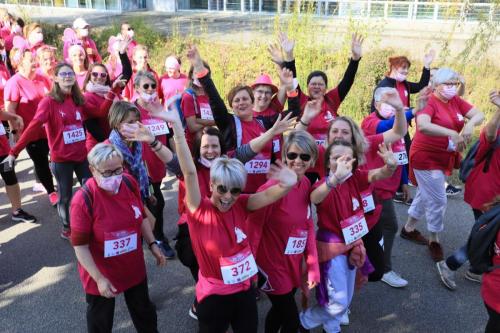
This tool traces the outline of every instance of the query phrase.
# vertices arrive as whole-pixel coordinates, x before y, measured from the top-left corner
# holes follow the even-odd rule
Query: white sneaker
[[[348,326],[350,324],[349,317],[350,311],[351,310],[347,309],[342,316],[340,320],[340,325],[343,326]]]
[[[46,190],[43,186],[42,184],[37,182],[38,183],[35,183],[32,189],[33,192],[46,192]]]
[[[455,290],[457,287],[455,280],[455,272],[453,271],[449,268],[444,260],[437,262],[436,265],[441,280],[446,287],[451,290]]]
[[[390,286],[396,288],[401,288],[407,286],[408,283],[409,282],[399,276],[399,275],[392,270],[384,274],[381,280]]]

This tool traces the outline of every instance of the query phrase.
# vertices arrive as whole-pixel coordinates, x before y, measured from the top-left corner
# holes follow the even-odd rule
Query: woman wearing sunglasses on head
[[[7,160],[11,165],[23,148],[37,136],[36,129],[44,125],[51,154],[52,170],[57,181],[59,200],[57,205],[59,214],[63,225],[61,233],[61,238],[70,239],[70,226],[69,207],[72,196],[73,182],[73,173],[75,173],[81,185],[90,175],[86,158],[85,139],[85,134],[82,117],[84,100],[75,78],[75,73],[70,65],[63,63],[56,66],[54,82],[52,89],[49,94],[40,101],[35,115],[17,143],[12,149]]]
[[[229,112],[224,102],[220,96],[210,76],[208,69],[205,67],[196,47],[192,47],[188,52],[188,58],[193,65],[196,78],[198,79],[209,98],[209,102],[216,125],[222,133],[225,141],[225,145],[230,153],[243,144],[247,143],[259,136],[266,131],[264,125],[253,117],[253,106],[254,98],[252,90],[249,86],[235,86],[228,94],[228,98],[229,104],[233,110],[234,115]],[[266,175],[269,170],[273,157],[273,153],[279,151],[279,138],[270,138],[265,147],[251,160],[245,163],[245,169],[248,173],[249,179],[244,190],[245,193],[254,193],[258,187],[266,182]],[[298,99],[296,97],[288,99],[291,105],[298,105]],[[289,118],[294,114],[291,112],[283,118],[283,120],[293,121]],[[277,119],[281,119],[281,114]]]
[[[153,73],[156,82],[159,82],[159,77],[157,73],[152,69],[148,62],[149,58],[149,53],[148,49],[145,45],[139,44],[134,48],[132,59],[132,70],[133,70],[131,79],[126,86],[123,92],[123,97],[130,102],[134,102],[139,96],[135,89],[135,76],[138,72],[143,71],[147,71]],[[159,85],[156,85],[156,91],[159,96],[161,94]]]
[[[259,279],[263,280],[261,288],[268,296],[272,305],[266,317],[265,324],[265,333],[275,332],[294,333],[298,331],[300,322],[297,306],[295,302],[295,294],[298,288],[302,287],[302,263],[304,259],[307,266],[307,288],[312,290],[320,280],[313,219],[309,198],[311,187],[309,179],[303,175],[315,163],[318,153],[318,149],[314,139],[310,134],[304,131],[297,130],[291,132],[286,138],[282,150],[283,162],[296,174],[298,181],[288,194],[272,204],[250,214],[247,221],[251,231],[249,236],[259,269]],[[277,184],[277,180],[270,180],[258,189],[257,194]]]
[[[271,177],[277,179],[278,183],[264,191],[250,195],[241,194],[246,182],[246,170],[239,160],[222,157],[215,160],[210,168],[210,183],[211,198],[201,197],[200,186],[195,165],[184,135],[184,131],[177,112],[167,112],[165,118],[173,124],[174,139],[181,169],[185,180],[186,192],[185,204],[188,214],[188,224],[194,251],[200,267],[199,280],[196,286],[196,296],[199,303],[197,310],[200,332],[226,332],[230,325],[234,332],[256,332],[258,319],[255,296],[251,289],[250,279],[257,273],[257,267],[247,237],[248,230],[245,220],[249,211],[256,210],[272,203],[287,194],[297,182],[297,176],[293,171],[279,162],[279,166],[272,166],[270,173]]]

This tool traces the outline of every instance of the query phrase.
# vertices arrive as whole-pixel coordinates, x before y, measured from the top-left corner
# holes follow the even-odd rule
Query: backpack
[[[500,265],[493,266],[492,261],[493,256],[495,255],[494,248],[497,235],[500,229],[500,204],[496,204],[492,209],[485,213],[477,220],[472,229],[467,244],[467,254],[472,270],[481,273],[491,272],[492,270],[500,268]]]
[[[184,129],[186,129],[187,125],[186,120],[183,113],[181,108],[182,94],[177,94],[175,104],[180,117],[180,119]],[[199,112],[196,100],[196,95],[194,91],[190,88],[188,88],[182,93],[186,93],[192,96],[192,97],[194,101],[195,114],[199,114]]]
[[[477,140],[471,147],[468,152],[465,158],[462,160],[459,171],[459,179],[464,183],[465,183],[472,170],[476,164],[475,158],[477,154],[479,147],[479,140]],[[495,150],[500,144],[500,137],[497,137],[495,144],[491,147],[485,155],[477,164],[479,164],[484,160],[486,161],[483,167],[483,173],[488,172],[489,167],[493,154]]]
[[[86,184],[83,184],[81,188],[84,198],[85,202],[91,216],[93,215],[93,203],[91,194],[90,190]],[[122,180],[131,191],[135,191],[134,190],[133,186],[130,180],[126,176],[122,176]]]

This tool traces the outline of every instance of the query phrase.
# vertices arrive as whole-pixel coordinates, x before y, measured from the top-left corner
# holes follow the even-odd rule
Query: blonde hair
[[[365,154],[369,147],[369,144],[364,135],[364,134],[360,128],[354,121],[354,120],[349,117],[345,116],[340,116],[332,120],[328,129],[327,136],[327,142],[330,142],[330,131],[334,124],[339,121],[343,121],[349,124],[351,131],[352,138],[351,142],[356,155],[359,157],[357,161],[358,165],[363,165],[366,161]]]
[[[246,186],[247,173],[242,162],[236,159],[225,157],[216,158],[210,169],[210,181],[215,184],[219,184],[224,186],[229,189],[232,188],[238,188],[242,189]]]
[[[91,151],[87,154],[88,163],[94,167],[98,167],[104,162],[108,161],[114,157],[118,157],[123,162],[123,155],[120,151],[115,145],[107,143],[99,143],[93,147]]]
[[[140,112],[137,107],[133,104],[129,102],[123,101],[115,101],[111,107],[109,112],[108,117],[109,124],[111,129],[118,129],[120,125],[126,118],[131,111],[136,115],[139,120],[140,118]]]
[[[283,145],[282,154],[282,160],[285,161],[289,149],[292,145],[296,145],[299,148],[305,153],[311,155],[311,165],[314,165],[318,157],[318,147],[314,139],[311,134],[303,130],[292,130],[287,136]]]

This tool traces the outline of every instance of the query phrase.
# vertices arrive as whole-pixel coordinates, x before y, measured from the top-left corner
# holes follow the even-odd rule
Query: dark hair
[[[352,169],[353,170],[357,169],[358,165],[358,155],[354,146],[350,142],[340,139],[335,139],[326,149],[325,154],[324,167],[325,165],[326,174],[328,174],[330,168],[329,168],[331,152],[332,149],[337,146],[342,146],[350,148],[353,152],[353,158],[355,158]]]
[[[251,99],[252,105],[254,102],[254,96],[252,88],[248,86],[238,85],[236,86],[230,90],[227,96],[228,102],[230,107],[232,107],[232,102],[235,97],[239,92],[244,90],[247,91]]]
[[[226,148],[223,140],[222,133],[215,127],[207,126],[209,127],[204,127],[202,130],[202,135],[196,138],[195,143],[193,149],[193,156],[196,162],[201,157],[200,155],[201,143],[201,139],[203,135],[216,136],[218,137],[221,153],[221,156],[226,154]]]
[[[328,79],[326,74],[322,71],[317,70],[310,73],[307,78],[307,85],[308,85],[312,78],[316,77],[320,77],[324,80],[325,84],[325,86],[328,86]]]
[[[58,102],[63,103],[66,98],[66,94],[62,91],[58,83],[54,80],[52,88],[48,95]],[[78,106],[82,106],[84,103],[84,98],[78,85],[78,83],[75,76],[75,81],[71,89],[71,95],[74,103]],[[66,63],[60,63],[55,66],[54,72],[54,77],[57,77],[58,73],[63,67],[67,67],[74,72],[72,66]]]
[[[95,67],[100,67],[104,69],[107,75],[105,85],[111,87],[111,83],[110,76],[106,67],[106,66],[100,63],[94,63],[90,65],[88,70],[83,85],[83,89],[81,90],[85,91],[87,84],[90,80],[91,75],[92,71]]]
[[[15,20],[18,25],[22,28],[24,28],[25,24],[24,20],[23,19],[18,17],[16,20]]]

